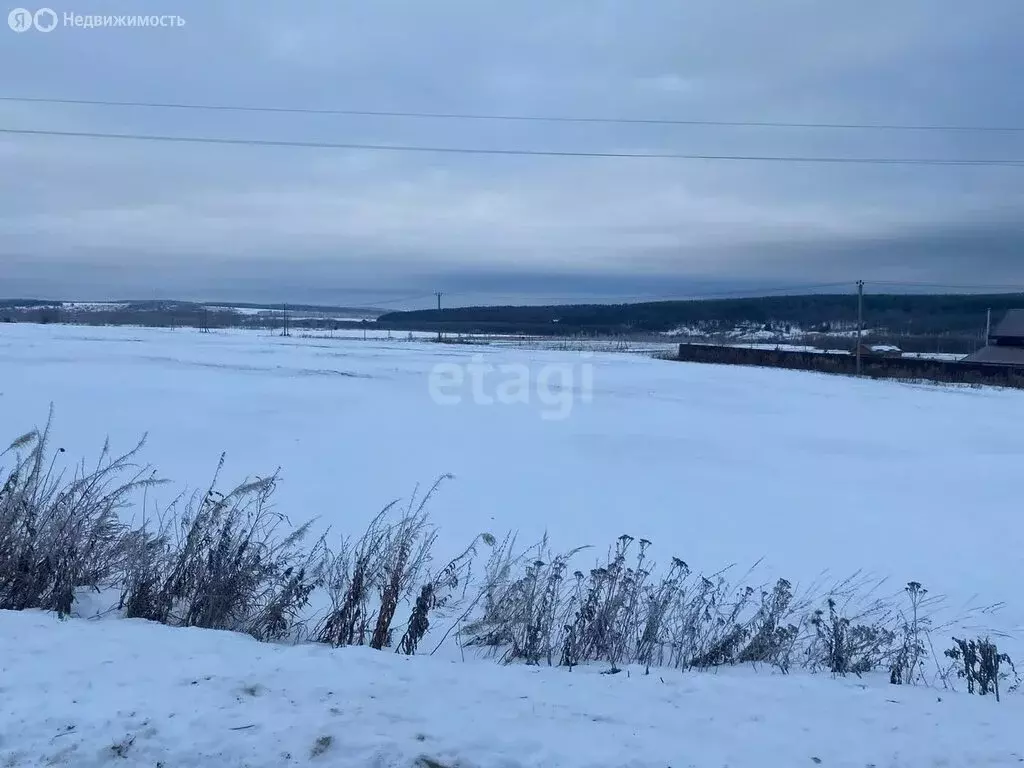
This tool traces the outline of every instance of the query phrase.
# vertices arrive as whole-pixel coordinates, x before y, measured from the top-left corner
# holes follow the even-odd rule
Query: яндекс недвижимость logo
[[[22,33],[34,29],[41,32],[51,32],[59,25],[67,28],[86,29],[120,27],[127,28],[141,27],[146,28],[172,28],[185,26],[185,19],[178,14],[164,15],[142,15],[82,14],[66,11],[59,16],[57,12],[50,8],[41,8],[35,11],[24,8],[15,8],[8,13],[8,25],[15,33]]]
[[[16,32],[24,32],[34,28],[39,31],[44,32],[52,31],[58,25],[58,18],[56,12],[49,8],[41,8],[34,12],[24,8],[15,8],[8,13],[8,23],[11,29]]]

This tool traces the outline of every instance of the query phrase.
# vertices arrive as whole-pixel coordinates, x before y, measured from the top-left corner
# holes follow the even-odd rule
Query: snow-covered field
[[[294,519],[316,516],[344,529],[358,528],[385,503],[449,471],[457,477],[439,496],[433,512],[454,546],[483,529],[501,532],[514,527],[531,539],[548,530],[557,546],[606,543],[626,531],[703,569],[761,558],[793,579],[829,567],[845,571],[863,568],[948,589],[963,584],[993,599],[1009,599],[1006,576],[1024,563],[1024,531],[1014,511],[1020,462],[1024,454],[1024,397],[1014,391],[917,386],[766,369],[680,364],[637,356],[350,338],[306,339],[240,331],[203,334],[189,330],[101,328],[12,324],[0,334],[0,419],[11,435],[43,422],[50,402],[56,409],[55,438],[70,456],[93,457],[108,434],[115,450],[129,448],[147,432],[146,458],[175,483],[206,484],[222,450],[227,452],[226,482],[282,468],[278,502]],[[435,364],[525,365],[535,379],[526,404],[476,403],[467,377],[460,405],[439,405],[431,395],[430,373]],[[546,366],[567,366],[576,376],[574,397],[544,404],[538,385]],[[959,515],[984,509],[1003,530],[995,541],[958,535]],[[587,365],[592,366],[593,391],[588,403],[579,390]],[[485,383],[485,395],[511,376],[495,370]]]
[[[148,432],[144,457],[178,485],[160,491],[168,502],[182,486],[208,483],[221,451],[228,452],[223,484],[282,468],[276,506],[297,522],[314,516],[344,532],[358,533],[381,506],[448,471],[456,475],[430,506],[449,555],[478,533],[517,529],[525,542],[548,533],[556,550],[590,543],[603,548],[623,532],[652,540],[655,558],[683,557],[697,571],[746,566],[763,557],[762,570],[797,581],[864,570],[892,577],[893,592],[911,578],[948,595],[952,606],[1007,601],[990,625],[1008,632],[1024,631],[1024,600],[1017,593],[1024,568],[1024,524],[1019,505],[1020,468],[1024,459],[1024,396],[1016,391],[911,385],[768,369],[683,364],[615,353],[434,344],[422,341],[288,338],[260,333],[16,325],[0,326],[0,422],[10,438],[45,421],[50,402],[55,406],[54,441],[72,457],[94,458],[107,434],[115,451],[127,449]],[[453,657],[409,660],[365,651],[270,647],[240,637],[119,621],[65,621],[30,613],[0,615],[0,764],[55,765],[265,765],[410,766],[420,753],[449,766],[674,766],[931,766],[1016,765],[1024,758],[1020,698],[993,700],[860,681],[733,671],[719,675],[604,676],[588,671],[506,669]],[[502,402],[503,387],[525,373],[530,381],[519,402]],[[498,365],[474,389],[472,365]],[[333,739],[323,755],[309,758],[321,735]],[[134,735],[121,760],[109,748]],[[467,375],[459,387],[451,377],[454,365]]]

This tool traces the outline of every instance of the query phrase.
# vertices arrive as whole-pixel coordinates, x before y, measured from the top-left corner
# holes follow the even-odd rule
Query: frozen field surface
[[[127,450],[148,432],[144,458],[178,486],[162,491],[169,499],[182,484],[204,486],[222,450],[227,452],[225,483],[282,469],[276,505],[297,521],[315,516],[343,531],[359,531],[380,507],[447,472],[455,475],[430,508],[446,542],[454,549],[479,532],[518,529],[526,542],[549,532],[556,548],[608,544],[623,532],[654,541],[654,554],[681,556],[697,569],[745,566],[764,556],[767,568],[791,579],[863,569],[893,577],[897,587],[912,578],[936,589],[1012,603],[1024,565],[1024,527],[1019,492],[1024,453],[1024,396],[1017,391],[919,386],[765,369],[683,364],[634,356],[349,339],[309,340],[240,332],[11,325],[0,328],[0,423],[11,437],[44,422],[50,402],[55,406],[55,440],[73,457],[93,458],[108,435],[115,450]],[[570,366],[573,400],[543,403],[535,386],[525,404],[477,404],[467,379],[461,404],[438,404],[431,396],[430,371],[437,364],[474,364],[524,364],[536,381],[549,366]],[[485,380],[485,395],[513,376],[497,370]],[[589,402],[579,392],[588,364],[593,384]]]
[[[920,688],[893,688],[880,682],[763,674],[737,669],[721,675],[667,673],[602,675],[591,671],[499,666],[483,662],[463,663],[353,649],[270,646],[239,635],[194,629],[175,629],[133,621],[59,621],[45,614],[0,612],[0,764],[7,766],[165,766],[169,768],[316,766],[347,768],[769,768],[921,768],[1019,765],[1024,759],[1020,728],[1024,700],[947,695]]]
[[[174,483],[153,500],[168,502],[184,487],[206,487],[222,450],[228,454],[222,485],[281,469],[275,506],[296,522],[314,518],[340,532],[359,533],[382,506],[453,472],[429,508],[440,532],[438,559],[456,553],[477,533],[518,530],[524,544],[548,534],[556,550],[591,544],[603,549],[622,533],[650,539],[654,558],[680,557],[705,573],[734,564],[740,572],[763,557],[762,571],[800,583],[862,570],[891,578],[891,593],[911,579],[949,597],[950,609],[1006,601],[980,628],[1007,631],[999,646],[1019,658],[1024,619],[1024,521],[1019,498],[1024,449],[1024,395],[1016,391],[909,385],[776,370],[674,363],[635,355],[381,340],[285,338],[264,333],[15,325],[0,326],[0,420],[6,441],[45,421],[50,403],[55,407],[54,442],[74,458],[94,459],[107,435],[115,451],[129,450],[147,432],[143,457]],[[408,766],[421,754],[453,767],[622,767],[931,766],[1016,765],[1024,759],[1020,693],[1001,702],[866,681],[751,673],[618,675],[515,668],[321,648],[277,648],[227,634],[118,621],[57,621],[40,613],[0,614],[0,765],[114,765],[263,765]],[[496,366],[474,391],[468,377],[453,405],[438,402],[435,374],[484,363]],[[524,372],[530,383],[523,403],[493,402]],[[332,738],[322,755],[309,757],[321,736]],[[121,759],[110,747],[134,737]]]

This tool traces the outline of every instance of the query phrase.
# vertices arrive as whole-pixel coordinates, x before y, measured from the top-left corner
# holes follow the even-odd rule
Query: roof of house
[[[1011,309],[1006,314],[1003,319],[991,332],[991,337],[1002,338],[1008,337],[1024,339],[1024,309]]]
[[[1000,346],[987,346],[964,358],[961,362],[982,364],[1024,366],[1024,347]]]
[[[859,347],[862,353],[875,354],[901,354],[902,351],[899,347],[891,345],[875,344],[861,343]],[[857,347],[855,347],[853,352],[856,352]]]

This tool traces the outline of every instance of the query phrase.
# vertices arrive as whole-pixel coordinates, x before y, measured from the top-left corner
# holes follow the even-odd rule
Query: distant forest
[[[580,333],[634,333],[697,330],[708,332],[725,331],[744,325],[783,329],[787,326],[809,332],[829,332],[857,327],[857,297],[853,294],[831,294],[675,301],[609,305],[515,306],[477,307],[391,312],[378,318],[378,325],[414,330],[450,329],[465,332],[514,332],[555,334]],[[1009,308],[1024,308],[1024,294],[962,295],[864,294],[864,329],[881,330],[893,335],[981,335],[984,331],[987,311],[991,309],[996,323]]]
[[[163,300],[155,300],[80,306],[70,302],[25,300],[0,300],[0,322],[25,322],[45,324],[66,323],[95,326],[110,325],[137,325],[151,327],[238,328],[271,329],[282,328],[287,321],[287,327],[297,329],[362,328],[365,324],[354,317],[367,310],[323,307],[318,305],[290,305],[271,308],[254,304],[235,304],[230,308],[217,304]],[[259,310],[252,312],[235,311],[239,309]],[[366,321],[372,322],[372,316]]]
[[[295,305],[256,312],[236,311],[218,305],[170,301],[144,301],[121,305],[83,307],[61,302],[29,300],[0,300],[0,322],[69,323],[89,325],[139,325],[160,327],[237,328],[279,328],[332,329],[376,328],[393,331],[570,336],[636,336],[675,332],[682,336],[725,337],[737,330],[765,330],[777,337],[819,334],[811,343],[825,343],[857,328],[857,296],[852,294],[810,295],[655,302],[611,305],[605,304],[539,306],[490,306],[390,312],[374,320],[355,321],[360,310]],[[982,342],[988,309],[992,310],[993,322],[998,322],[1009,308],[1024,308],[1024,293],[987,295],[864,294],[864,329],[869,338],[898,344],[909,351],[916,345],[897,339],[939,340],[942,350],[971,352]],[[936,351],[936,345],[929,342],[922,349]]]

